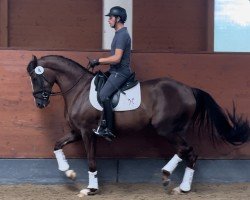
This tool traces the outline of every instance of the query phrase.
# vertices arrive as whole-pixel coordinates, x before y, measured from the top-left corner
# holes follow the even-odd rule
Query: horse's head
[[[40,108],[42,108],[46,107],[49,103],[49,98],[51,94],[52,88],[55,81],[55,78],[53,78],[52,73],[52,71],[46,68],[39,63],[35,55],[32,59],[30,62],[27,67],[27,71],[30,76],[31,80],[32,87],[33,91],[33,95],[35,99],[36,106]]]

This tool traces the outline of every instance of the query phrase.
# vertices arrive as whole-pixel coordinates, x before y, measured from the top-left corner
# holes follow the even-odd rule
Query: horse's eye
[[[33,78],[33,82],[37,82],[38,79],[35,77]]]

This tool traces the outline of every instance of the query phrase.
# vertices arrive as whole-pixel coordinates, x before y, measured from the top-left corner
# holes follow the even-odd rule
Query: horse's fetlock
[[[59,144],[59,143],[56,143],[54,149],[54,151],[56,151],[62,148],[61,147]]]

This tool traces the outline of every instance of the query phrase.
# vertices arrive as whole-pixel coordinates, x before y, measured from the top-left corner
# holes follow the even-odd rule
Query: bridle
[[[35,73],[35,68],[29,73],[31,77],[34,72],[36,77],[37,78],[40,85],[40,90],[36,91],[33,92],[34,99],[35,98],[39,98],[37,99],[45,100],[47,101],[50,96],[55,96],[62,95],[62,96],[70,92],[80,81],[84,76],[86,74],[82,74],[76,82],[68,89],[66,91],[54,92],[46,88],[44,83],[47,82],[51,87],[51,88],[53,87],[53,83],[52,83],[45,77],[43,73],[41,74],[40,74]],[[89,68],[90,63],[89,63],[86,68],[90,69]]]

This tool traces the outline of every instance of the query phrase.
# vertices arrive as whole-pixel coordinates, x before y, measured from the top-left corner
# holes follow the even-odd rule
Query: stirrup
[[[93,128],[93,132],[97,135],[103,137],[109,141],[111,141],[113,140],[111,139],[116,137],[108,128],[104,128],[100,126],[96,129],[98,130],[94,129]]]

